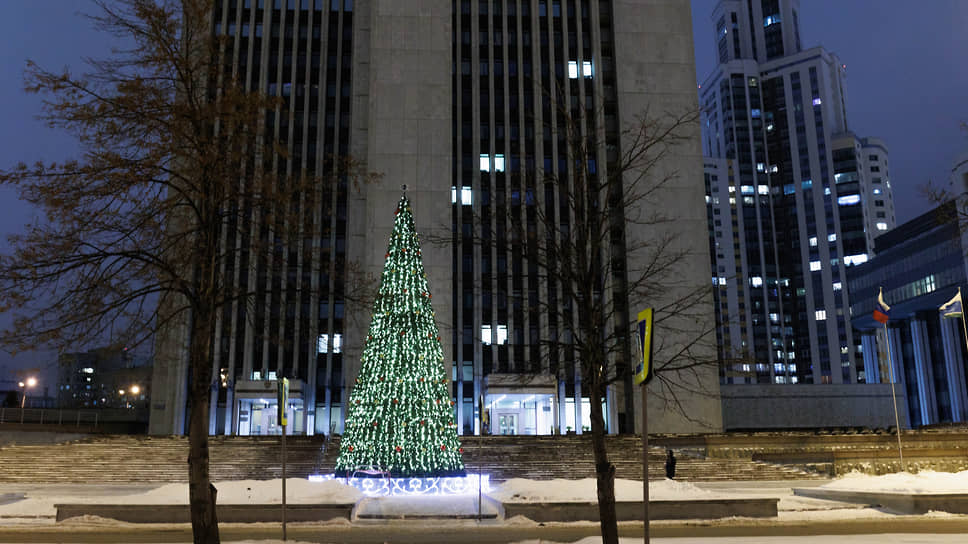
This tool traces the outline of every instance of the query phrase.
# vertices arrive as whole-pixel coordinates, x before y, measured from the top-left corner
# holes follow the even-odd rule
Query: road
[[[573,524],[548,526],[493,524],[478,525],[473,522],[420,522],[392,522],[358,523],[351,525],[289,525],[288,539],[307,542],[332,543],[437,543],[469,542],[496,544],[538,539],[559,542],[570,542],[599,534],[597,526],[590,524]],[[652,525],[652,537],[750,537],[832,535],[872,535],[888,533],[948,534],[957,535],[968,534],[968,518],[930,518],[918,517],[910,519],[871,519],[824,521],[770,522],[740,520],[712,523],[663,523]],[[52,526],[26,525],[22,527],[8,526],[0,527],[0,542],[37,543],[186,543],[192,541],[189,525],[144,526],[107,524],[99,525],[78,523]],[[270,524],[232,524],[221,527],[222,541],[282,539],[280,526]],[[642,528],[640,524],[621,523],[620,537],[642,537]],[[954,542],[963,537],[955,536]]]

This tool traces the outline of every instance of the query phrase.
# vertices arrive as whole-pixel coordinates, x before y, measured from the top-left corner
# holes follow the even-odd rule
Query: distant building
[[[137,359],[123,346],[111,346],[80,353],[72,353],[62,354],[58,360],[58,377],[57,400],[60,408],[148,408],[152,371],[152,367]]]
[[[700,101],[703,112],[703,139],[713,281],[722,359],[729,361],[722,370],[722,384],[857,384],[860,365],[853,350],[854,340],[847,313],[850,302],[845,278],[848,267],[866,262],[873,253],[873,238],[894,226],[886,144],[876,139],[862,139],[849,132],[846,116],[845,65],[824,47],[801,48],[798,0],[721,0],[712,13],[719,65],[701,86]]]
[[[875,240],[876,257],[867,263],[849,270],[848,279],[852,300],[851,311],[853,327],[861,332],[864,371],[861,377],[871,383],[888,383],[893,373],[895,383],[900,384],[907,399],[906,407],[912,426],[968,421],[968,395],[965,378],[967,356],[962,319],[941,319],[938,308],[956,294],[959,287],[968,295],[968,281],[965,264],[965,248],[957,223],[953,221],[955,209],[953,202],[949,202],[900,226]],[[886,301],[891,307],[886,330],[890,352],[882,340],[878,343],[877,334],[883,335],[884,327],[873,319],[872,315],[880,288]]]

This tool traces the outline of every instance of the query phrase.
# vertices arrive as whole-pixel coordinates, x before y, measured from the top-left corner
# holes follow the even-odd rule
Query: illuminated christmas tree
[[[431,477],[464,475],[461,450],[457,435],[453,406],[444,369],[440,338],[409,201],[404,194],[399,203],[387,253],[378,296],[374,304],[372,321],[363,347],[360,373],[351,394],[336,469],[337,473],[351,471],[359,467],[376,466],[389,471],[392,477]]]

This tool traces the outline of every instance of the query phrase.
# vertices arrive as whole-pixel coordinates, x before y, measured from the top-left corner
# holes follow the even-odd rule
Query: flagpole
[[[899,423],[897,404],[894,384],[895,380],[894,373],[894,368],[891,350],[891,341],[886,321],[883,324],[884,329],[885,341],[887,345],[887,350],[889,363],[890,377],[896,427],[900,468],[904,472],[903,452],[901,442],[901,431]]]
[[[962,301],[961,316],[963,323],[963,331],[966,345],[966,349],[968,349],[968,324],[966,324],[964,312],[964,306],[963,299],[960,298],[961,293],[961,289],[959,286],[958,291],[959,299],[963,300]]]

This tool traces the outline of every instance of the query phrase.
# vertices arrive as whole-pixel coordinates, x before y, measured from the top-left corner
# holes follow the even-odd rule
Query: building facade
[[[873,237],[893,227],[893,206],[888,175],[886,145],[877,139],[860,139],[848,130],[846,115],[846,66],[833,54],[821,47],[803,49],[799,29],[800,2],[796,0],[721,0],[710,18],[716,35],[718,66],[699,88],[703,119],[708,226],[720,355],[724,362],[722,384],[855,384],[864,380],[850,323],[847,268],[866,262],[873,253]]]
[[[910,424],[915,426],[968,421],[968,393],[965,380],[968,358],[963,319],[942,319],[938,308],[968,286],[965,262],[966,248],[955,217],[955,204],[949,202],[900,226],[876,239],[876,257],[866,264],[851,269],[848,274],[852,300],[851,310],[853,327],[861,333],[863,363],[867,380],[873,383],[894,381],[903,391]],[[881,288],[884,300],[891,306],[889,320],[886,326],[874,321],[872,316]]]
[[[481,231],[502,229],[500,214],[516,208],[529,229],[529,208],[537,198],[554,202],[561,192],[537,182],[545,172],[568,178],[562,119],[555,114],[561,104],[580,104],[597,115],[590,137],[602,144],[587,168],[603,174],[628,142],[620,129],[645,109],[664,111],[697,107],[689,3],[673,0],[216,0],[212,32],[227,35],[229,70],[251,89],[263,89],[284,99],[289,111],[268,117],[268,127],[285,137],[291,152],[284,169],[324,172],[330,155],[353,155],[384,178],[358,187],[344,182],[305,199],[321,234],[318,245],[291,251],[293,273],[285,280],[242,262],[226,273],[236,282],[263,281],[265,297],[250,316],[242,305],[226,309],[216,327],[213,367],[219,379],[212,383],[211,426],[212,434],[260,434],[276,432],[274,380],[290,378],[290,427],[294,433],[339,433],[371,308],[352,299],[351,284],[356,274],[379,278],[401,186],[406,185],[417,227],[425,238],[423,254],[452,386],[460,432],[493,432],[542,434],[586,427],[589,412],[580,374],[572,362],[547,357],[538,346],[557,330],[540,306],[555,295],[524,257],[520,241],[498,235],[492,244],[480,242]],[[678,215],[683,247],[698,247],[706,235],[699,172],[701,161],[698,124],[688,124],[686,143],[671,152],[660,167],[682,173],[668,187],[667,208]],[[150,432],[158,434],[185,432],[187,374],[184,336],[175,331],[159,337]],[[722,428],[716,368],[695,374],[706,394],[680,398],[689,418],[656,407],[650,428],[674,432]],[[610,432],[632,431],[641,399],[628,376],[609,390],[606,413]],[[688,255],[685,278],[702,285],[709,262],[704,252]],[[629,309],[614,324],[629,327]]]

